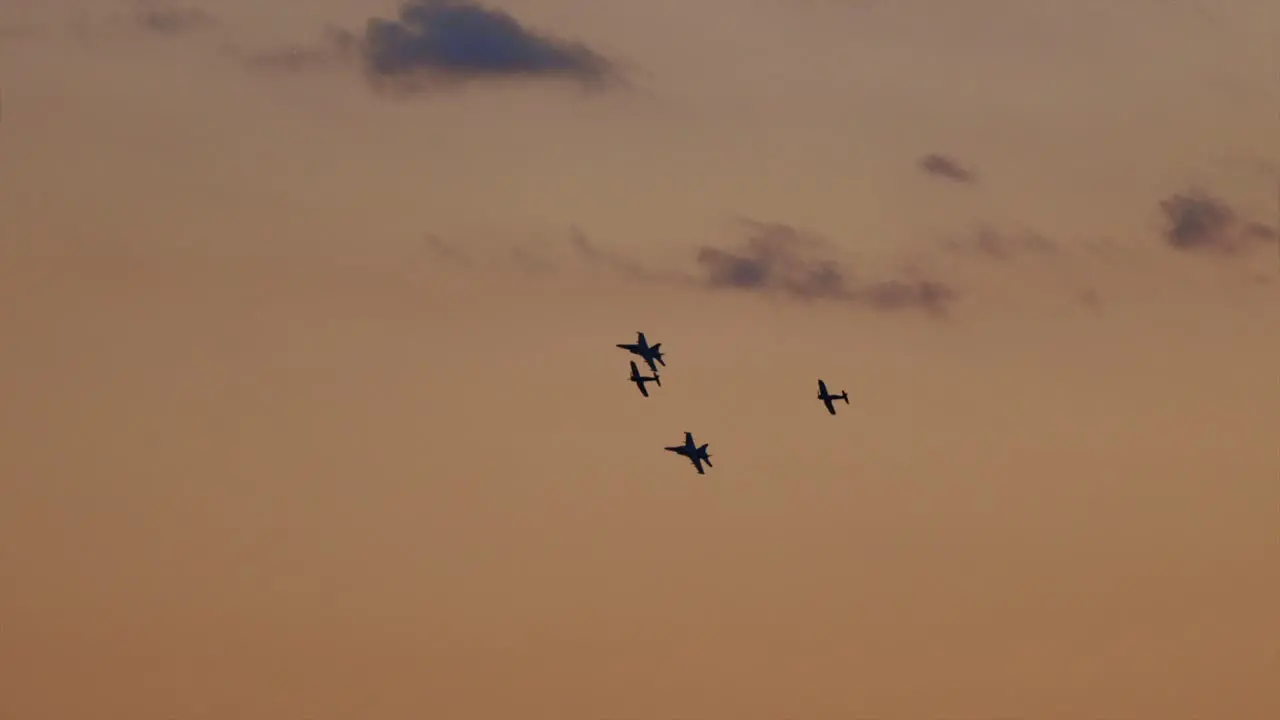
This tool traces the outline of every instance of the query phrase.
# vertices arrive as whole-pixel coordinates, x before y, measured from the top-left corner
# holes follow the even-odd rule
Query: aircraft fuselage
[[[642,358],[655,374],[659,363],[665,366],[661,349],[661,342],[650,346],[643,332],[637,332],[637,343],[627,344],[617,344],[616,346]]]
[[[703,462],[708,467],[712,467],[707,450],[709,444],[705,443],[700,446],[696,445],[691,434],[686,432],[686,440],[684,445],[666,447],[665,450],[678,454],[685,457],[691,461],[699,474],[705,474],[703,467]]]

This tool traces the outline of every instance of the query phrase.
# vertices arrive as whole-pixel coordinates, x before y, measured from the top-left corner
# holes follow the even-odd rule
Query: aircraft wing
[[[685,446],[691,449],[695,449],[695,446],[691,432],[685,431]]]
[[[695,455],[690,458],[695,467],[699,475],[706,475],[702,465],[701,458]]]
[[[636,382],[637,386],[644,397],[649,397],[649,393],[644,382]]]
[[[832,397],[824,395],[823,401],[826,408],[831,415],[836,415],[836,411],[834,407]]]
[[[828,393],[827,388],[823,380],[819,379],[818,383],[819,393],[823,395],[827,395]]]
[[[639,373],[638,367],[635,361],[630,361],[631,374],[633,378],[638,377]]]
[[[641,347],[647,347],[647,343],[645,335],[643,332],[637,332],[637,344]]]

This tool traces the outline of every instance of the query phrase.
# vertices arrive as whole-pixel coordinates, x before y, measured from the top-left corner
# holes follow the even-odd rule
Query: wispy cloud
[[[960,183],[974,183],[977,179],[976,174],[953,158],[942,154],[930,153],[919,159],[917,165],[921,171],[938,178]]]
[[[891,278],[876,280],[850,290],[849,299],[869,306],[878,311],[922,311],[936,317],[944,317],[948,315],[952,306],[960,297],[959,291],[949,283],[940,280],[925,278]]]
[[[1164,239],[1168,247],[1181,252],[1227,255],[1235,254],[1276,238],[1276,229],[1262,223],[1242,220],[1236,210],[1223,199],[1197,188],[1186,192],[1174,194],[1161,201],[1159,206],[1166,223]]]
[[[946,316],[961,294],[952,284],[912,269],[857,277],[841,263],[834,245],[824,238],[787,224],[740,219],[741,239],[729,248],[703,244],[686,251],[689,264],[669,261],[665,264],[649,264],[632,254],[595,241],[576,226],[554,244],[527,240],[508,247],[496,265],[489,261],[472,266],[478,269],[508,266],[539,276],[551,272],[573,272],[574,266],[594,274],[648,285],[706,292],[737,292],[789,302],[846,304],[883,312],[919,311],[939,319]],[[429,236],[429,246],[438,260],[472,260],[473,254],[461,255],[455,246]]]
[[[958,291],[946,282],[909,273],[883,278],[858,278],[841,264],[834,247],[825,239],[788,224],[742,220],[743,236],[739,242],[728,248],[704,244],[693,250],[693,269],[650,269],[619,252],[602,250],[578,232],[569,239],[581,256],[597,267],[606,268],[636,280],[682,285],[714,292],[736,291],[791,301],[849,303],[885,312],[911,310],[922,311],[935,316],[944,316],[959,296]]]
[[[527,271],[541,273],[567,270],[565,255],[589,272],[647,284],[709,292],[750,294],[789,302],[843,304],[884,312],[918,312],[937,318],[946,318],[967,294],[964,285],[1000,281],[973,262],[1001,272],[1037,273],[1047,286],[1069,293],[1081,306],[1097,312],[1103,305],[1096,272],[1137,271],[1157,260],[1151,244],[1120,243],[1109,239],[1066,241],[1032,229],[1009,229],[981,221],[969,228],[876,257],[856,255],[856,262],[839,248],[846,246],[791,224],[737,219],[738,236],[730,242],[700,242],[687,249],[687,260],[654,264],[630,251],[609,247],[575,227],[551,245],[518,244],[505,256]],[[1163,231],[1164,246],[1183,252],[1211,251],[1228,253],[1278,239],[1275,227],[1245,220],[1223,200],[1198,190],[1171,196],[1159,203],[1169,225]]]
[[[689,275],[672,271],[664,271],[650,268],[621,252],[602,247],[593,241],[580,229],[575,227],[570,230],[569,245],[576,255],[590,266],[614,272],[633,280],[676,285],[689,283],[693,278]]]
[[[444,261],[465,265],[471,265],[471,258],[459,248],[454,245],[435,235],[428,234],[424,238],[425,246],[432,258]]]
[[[361,50],[360,39],[355,33],[343,28],[331,26],[325,28],[321,42],[305,45],[296,45],[249,53],[245,58],[248,65],[254,69],[272,72],[302,72],[351,67],[358,59]]]
[[[138,9],[134,16],[135,22],[144,29],[158,34],[171,35],[180,35],[207,29],[216,24],[214,17],[202,9],[191,7],[176,7],[155,5]]]
[[[949,236],[939,241],[939,247],[946,252],[958,255],[1001,261],[1013,260],[1026,256],[1051,257],[1060,255],[1065,251],[1060,243],[1038,232],[1029,230],[1005,231],[987,223],[980,223],[970,232]]]
[[[163,0],[144,0],[126,3],[126,8],[105,8],[93,5],[76,8],[58,20],[46,19],[43,29],[55,35],[64,32],[77,42],[95,46],[136,38],[139,33],[154,36],[173,38],[207,35],[216,31],[216,35],[225,36],[227,29],[216,14],[198,6],[167,2]]]
[[[819,252],[824,249],[825,241],[789,225],[748,221],[748,232],[737,248],[730,250],[709,246],[700,247],[696,256],[697,265],[704,271],[705,284],[712,288],[729,288],[773,292],[799,299],[846,299],[849,295],[848,280],[837,262]]]

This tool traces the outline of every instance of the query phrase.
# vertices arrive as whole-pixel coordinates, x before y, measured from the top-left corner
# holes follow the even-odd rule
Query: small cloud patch
[[[1195,190],[1185,193],[1175,194],[1160,202],[1160,208],[1165,220],[1164,240],[1170,248],[1182,252],[1233,254],[1247,248],[1249,244],[1274,241],[1277,230],[1261,223],[1243,221],[1232,207],[1222,199],[1199,190]]]
[[[967,184],[976,182],[976,174],[953,158],[942,154],[931,153],[922,157],[918,162],[919,169],[929,175],[942,179],[954,182]]]
[[[535,32],[505,12],[463,0],[412,0],[402,4],[396,19],[373,18],[368,21],[360,42],[367,71],[374,77],[394,79],[427,76],[442,80],[509,77],[553,77],[577,80],[586,83],[600,81],[611,74],[611,65],[603,56],[582,44]]]

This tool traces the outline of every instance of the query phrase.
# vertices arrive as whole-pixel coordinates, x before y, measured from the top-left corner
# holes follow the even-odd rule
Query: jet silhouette
[[[661,388],[661,383],[659,374],[655,371],[653,376],[644,376],[640,375],[636,361],[630,361],[630,382],[635,383],[639,390],[645,397],[649,397],[649,392],[645,386],[646,382],[654,382]]]
[[[707,467],[713,467],[708,454],[707,449],[709,444],[704,444],[700,446],[695,445],[692,434],[686,431],[684,445],[667,447],[666,446],[665,450],[681,455],[689,459],[693,464],[699,474],[705,474],[702,464],[705,462]]]
[[[824,381],[819,378],[818,385],[818,393],[817,398],[822,400],[828,411],[831,415],[836,415],[836,411],[833,404],[833,400],[843,400],[849,405],[849,400],[847,395],[847,391],[842,391],[840,394],[834,395],[829,394]]]
[[[665,363],[661,349],[661,342],[652,346],[648,345],[644,332],[637,332],[637,342],[633,344],[617,344],[616,347],[623,349],[642,358],[653,372],[657,374],[657,368],[655,361],[665,367]]]

